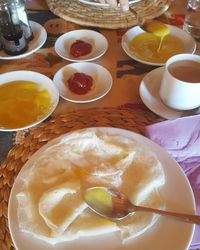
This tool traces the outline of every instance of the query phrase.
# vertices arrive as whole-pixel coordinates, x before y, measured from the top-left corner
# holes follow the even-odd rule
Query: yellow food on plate
[[[13,129],[16,128],[24,127],[37,121],[46,116],[51,108],[52,104],[51,96],[47,90],[43,88],[38,84],[34,82],[28,81],[17,81],[19,80],[0,85],[0,127]]]
[[[85,201],[89,204],[93,206],[94,205],[95,209],[96,207],[98,211],[103,211],[107,214],[108,212],[109,214],[111,210],[112,212],[112,197],[109,192],[101,187],[94,187],[96,188],[87,189],[84,193],[83,197]]]
[[[162,166],[154,154],[143,148],[135,140],[117,134],[113,134],[97,129],[85,129],[68,134],[55,143],[44,150],[40,154],[30,167],[25,170],[22,177],[23,184],[20,193],[17,194],[18,205],[17,210],[19,225],[21,231],[30,233],[35,237],[46,241],[51,244],[74,240],[80,237],[107,234],[116,232],[120,232],[122,242],[124,243],[145,231],[155,223],[158,218],[158,216],[151,213],[137,212],[120,221],[111,221],[98,215],[90,209],[83,199],[82,192],[86,187],[99,186],[115,187],[125,194],[134,204],[158,208],[163,208],[165,205],[159,193],[159,189],[165,182],[165,178]],[[98,198],[100,195],[107,205],[111,204],[109,198],[100,192],[98,192]]]
[[[165,36],[163,38],[161,46],[160,45],[161,40],[160,37],[152,33],[146,32],[144,32],[139,34],[130,41],[128,45],[129,46],[129,50],[133,53],[135,57],[139,58],[141,60],[152,63],[160,63],[164,64],[170,57],[176,54],[184,53],[184,45],[182,41],[177,37],[173,35],[169,34]]]

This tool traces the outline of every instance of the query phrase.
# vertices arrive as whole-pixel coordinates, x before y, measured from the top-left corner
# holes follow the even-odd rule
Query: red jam
[[[88,43],[81,40],[77,40],[71,45],[70,49],[70,53],[72,56],[77,57],[83,56],[89,54],[92,50],[92,45]]]
[[[68,80],[68,86],[71,91],[76,94],[81,95],[88,93],[91,89],[93,85],[93,78],[90,76],[86,74],[82,73],[74,73]]]

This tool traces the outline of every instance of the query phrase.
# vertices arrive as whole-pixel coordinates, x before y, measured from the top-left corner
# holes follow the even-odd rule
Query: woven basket
[[[137,25],[137,20],[136,15],[129,11],[125,13],[118,8],[104,7],[95,6],[82,3],[77,0],[46,0],[48,6],[51,11],[56,15],[66,20],[80,25],[92,27],[106,28],[110,29],[129,28],[133,26]],[[172,0],[142,0],[132,4],[129,6],[141,16],[148,19],[155,18],[159,16],[165,12],[171,4]]]

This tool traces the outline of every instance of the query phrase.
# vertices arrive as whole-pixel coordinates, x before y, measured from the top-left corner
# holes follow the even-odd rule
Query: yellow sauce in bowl
[[[21,81],[18,80],[16,81],[9,82],[0,86],[0,127],[7,128],[11,129],[24,127],[36,122],[43,118],[47,115],[50,110],[52,106],[52,101],[51,97],[47,89],[41,87],[39,84],[29,81]]]
[[[164,36],[162,41],[162,45],[160,49],[158,50],[160,43],[160,37],[152,33],[147,32],[143,32],[135,37],[130,41],[128,45],[131,52],[138,58],[144,61],[146,61],[152,63],[163,63],[163,64],[172,56],[176,54],[184,53],[184,45],[180,39],[179,38],[169,34]]]

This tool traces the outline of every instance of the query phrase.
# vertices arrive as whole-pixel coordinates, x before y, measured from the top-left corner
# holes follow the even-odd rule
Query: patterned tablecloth
[[[107,68],[113,76],[113,86],[110,92],[103,98],[90,103],[81,104],[69,102],[60,99],[58,107],[52,115],[53,117],[58,115],[63,114],[77,110],[96,108],[115,108],[119,110],[125,108],[130,109],[139,114],[141,113],[143,117],[137,119],[145,120],[144,125],[148,124],[147,120],[152,123],[163,120],[164,119],[154,114],[144,106],[139,95],[139,86],[141,81],[146,74],[156,67],[142,64],[129,58],[121,48],[121,40],[122,36],[126,31],[126,29],[111,30],[95,28],[89,28],[103,34],[107,39],[109,44],[108,51],[100,58],[94,61],[94,62]],[[70,63],[70,62],[61,58],[55,53],[54,44],[57,38],[62,34],[69,31],[83,28],[80,25],[68,22],[56,16],[48,10],[47,6],[43,0],[26,1],[29,17],[30,19],[39,23],[44,26],[48,34],[47,41],[41,49],[31,55],[21,59],[13,60],[0,60],[0,73],[8,72],[14,70],[31,70],[39,72],[52,78],[58,69]],[[181,27],[184,19],[184,13],[185,1],[174,1],[167,12],[161,18],[167,23]],[[0,132],[0,163],[3,163],[9,151],[15,143],[16,138],[19,138],[20,133],[10,133]],[[0,245],[0,249],[9,249],[9,248],[5,241],[4,235],[0,234],[0,243],[4,242],[3,246]],[[197,47],[196,54],[200,54],[200,39],[197,43]],[[2,183],[4,177],[0,170],[0,183]]]

